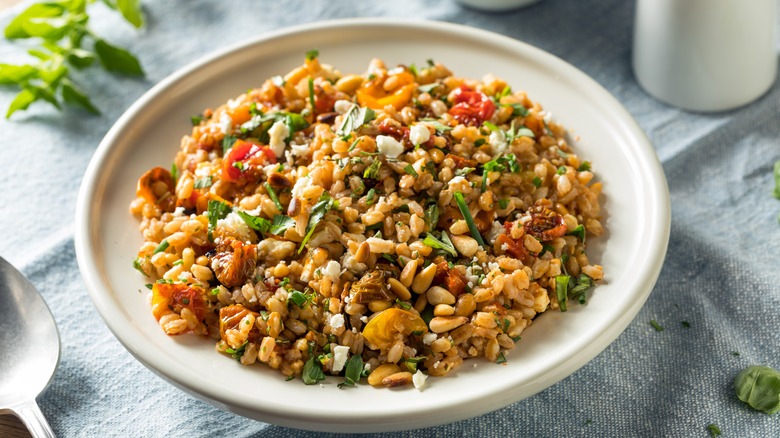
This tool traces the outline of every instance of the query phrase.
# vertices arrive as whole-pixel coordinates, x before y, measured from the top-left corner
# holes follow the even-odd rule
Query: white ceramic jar
[[[684,109],[708,112],[735,108],[755,100],[768,90],[776,78],[778,61],[777,42],[778,0],[637,0],[632,62],[635,75],[640,85],[649,93],[660,100]]]

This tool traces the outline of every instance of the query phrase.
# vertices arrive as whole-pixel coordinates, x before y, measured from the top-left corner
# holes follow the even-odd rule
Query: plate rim
[[[228,45],[188,64],[172,73],[148,90],[123,113],[103,138],[89,163],[80,187],[76,207],[75,242],[78,265],[92,301],[111,332],[134,357],[159,376],[190,393],[225,410],[287,426],[318,430],[324,425],[343,431],[387,431],[434,425],[457,419],[464,419],[462,415],[443,412],[441,408],[425,411],[425,415],[437,414],[434,420],[418,419],[421,423],[389,421],[378,416],[356,419],[347,411],[333,417],[334,412],[324,412],[316,416],[295,414],[270,405],[258,410],[258,406],[236,400],[229,400],[222,394],[189,384],[165,371],[167,367],[153,360],[148,360],[140,351],[144,349],[134,344],[134,337],[120,331],[119,322],[114,320],[118,311],[103,291],[107,288],[94,260],[94,249],[99,246],[95,228],[89,227],[94,206],[90,201],[98,197],[104,188],[98,187],[101,165],[111,158],[112,146],[119,136],[147,105],[180,81],[221,59],[262,44],[308,32],[330,32],[349,27],[379,26],[419,31],[423,25],[426,31],[444,34],[453,34],[502,49],[521,52],[547,64],[551,63],[561,70],[561,77],[582,82],[589,93],[595,93],[618,113],[622,131],[640,146],[634,150],[640,152],[647,169],[654,177],[649,181],[654,183],[654,206],[659,207],[652,222],[662,224],[655,232],[654,246],[648,253],[660,254],[660,258],[646,268],[641,277],[647,286],[623,313],[608,326],[607,333],[596,336],[597,348],[590,342],[584,343],[571,353],[566,360],[551,373],[546,373],[532,391],[520,399],[530,396],[556,383],[590,361],[617,338],[634,318],[647,299],[660,273],[669,240],[671,209],[666,179],[659,160],[647,137],[627,110],[611,94],[592,78],[557,56],[521,41],[489,31],[464,25],[431,20],[388,18],[348,18],[297,25],[263,33],[251,38]],[[480,408],[470,410],[469,417],[479,415],[499,408],[519,399],[511,396],[491,398],[484,397],[468,399]],[[463,402],[453,401],[447,407],[458,405]]]

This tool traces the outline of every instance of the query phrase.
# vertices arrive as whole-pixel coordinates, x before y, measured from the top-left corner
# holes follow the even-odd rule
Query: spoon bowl
[[[32,435],[38,437],[55,437],[35,401],[36,397],[46,389],[58,365],[60,357],[60,339],[55,321],[47,305],[37,290],[22,274],[0,256],[0,371],[0,414],[11,413],[17,415],[28,428]]]

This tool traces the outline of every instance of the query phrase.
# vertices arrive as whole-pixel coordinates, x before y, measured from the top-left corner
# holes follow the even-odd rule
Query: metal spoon
[[[58,365],[60,356],[60,341],[56,324],[48,307],[38,291],[22,274],[0,256],[0,414],[11,412],[17,415],[35,437],[54,437],[54,434],[35,401],[36,397],[47,387]]]

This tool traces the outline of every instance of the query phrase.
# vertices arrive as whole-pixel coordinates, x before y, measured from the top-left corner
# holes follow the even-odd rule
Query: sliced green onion
[[[466,204],[461,192],[455,192],[454,195],[459,208],[466,222],[471,233],[473,238],[478,242],[480,246],[484,248],[486,246],[477,228],[473,218]]]

